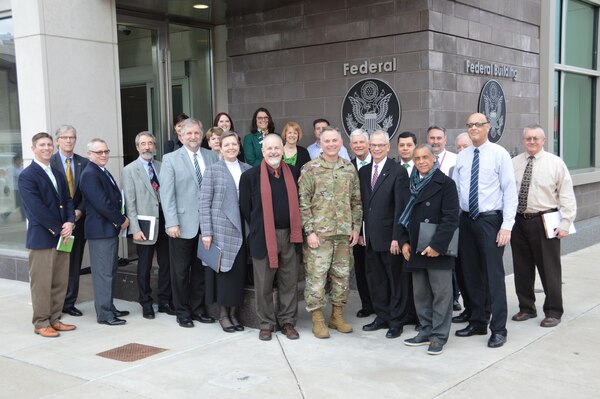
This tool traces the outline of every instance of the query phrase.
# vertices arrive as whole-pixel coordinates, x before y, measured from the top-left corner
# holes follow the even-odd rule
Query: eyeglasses
[[[269,120],[269,117],[267,116],[260,116],[255,119],[259,120]]]
[[[109,155],[110,151],[111,150],[90,151],[92,150],[88,151],[97,155]]]
[[[372,148],[384,148],[390,144],[388,143],[384,143],[386,144],[370,144],[369,146]]]
[[[543,139],[542,137],[525,137],[524,140],[526,142],[537,142]]]
[[[480,128],[487,124],[489,122],[476,122],[474,123],[467,123],[466,125],[467,129],[470,129],[474,127]]]
[[[74,136],[61,136],[58,138],[66,141],[75,141],[76,139],[76,137]]]

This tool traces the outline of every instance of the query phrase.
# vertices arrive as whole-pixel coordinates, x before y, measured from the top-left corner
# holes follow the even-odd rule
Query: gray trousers
[[[412,270],[414,300],[417,314],[422,327],[418,335],[429,339],[430,341],[439,343],[443,345],[447,342],[451,324],[453,299],[452,270],[422,269]]]
[[[118,265],[118,254],[119,236],[110,238],[98,239],[88,239],[88,245],[90,258],[95,307],[98,321],[108,321],[115,317],[113,312],[116,310],[113,304],[113,295],[114,283]]]
[[[260,328],[274,330],[277,321],[281,327],[284,323],[296,324],[298,298],[297,294],[298,274],[298,255],[295,251],[295,244],[290,243],[290,229],[277,229],[276,234],[278,254],[278,269],[269,268],[268,256],[261,259],[252,258],[253,264],[256,309],[260,322]],[[279,309],[275,313],[273,293],[273,282],[276,276],[277,281]]]

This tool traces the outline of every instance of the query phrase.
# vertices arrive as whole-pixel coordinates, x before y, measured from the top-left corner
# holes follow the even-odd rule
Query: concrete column
[[[36,132],[45,131],[52,134],[62,124],[74,125],[78,131],[77,153],[86,156],[86,143],[92,138],[100,137],[106,140],[111,150],[111,155],[108,167],[115,177],[119,178],[122,165],[122,138],[115,0],[21,0],[11,2],[15,31],[15,46],[17,66],[23,151],[24,159],[32,160],[31,138]]]
[[[229,97],[228,94],[228,82],[227,78],[228,74],[227,65],[227,51],[226,47],[227,37],[227,29],[225,25],[218,25],[213,28],[213,51],[214,57],[213,61],[214,69],[214,94],[215,92],[214,105],[215,115],[219,112],[228,112]]]

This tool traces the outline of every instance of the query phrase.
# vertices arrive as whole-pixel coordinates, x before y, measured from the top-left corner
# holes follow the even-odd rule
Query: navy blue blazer
[[[85,239],[96,239],[116,237],[119,234],[121,226],[125,221],[125,216],[121,213],[122,205],[122,195],[112,175],[108,176],[99,166],[92,162],[88,162],[82,173],[80,178],[79,187],[86,203],[86,217],[84,227]]]
[[[66,180],[60,172],[54,168],[51,168],[57,182],[58,191],[54,189],[52,182],[44,170],[37,163],[33,162],[20,174],[18,181],[19,191],[28,221],[26,240],[26,248],[31,249],[41,249],[56,248],[64,222],[74,222],[75,218],[73,203],[70,196]]]
[[[74,176],[74,190],[73,201],[75,209],[79,210],[83,212],[85,217],[85,202],[83,199],[79,186],[80,177],[83,170],[88,163],[88,159],[81,156],[77,154],[73,154],[73,160],[75,173]],[[64,166],[61,160],[60,154],[57,152],[51,156],[50,165],[54,168],[60,171],[62,175],[66,178],[66,174]],[[79,219],[78,223],[82,221]]]

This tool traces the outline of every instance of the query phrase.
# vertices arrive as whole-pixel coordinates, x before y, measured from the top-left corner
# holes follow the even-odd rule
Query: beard
[[[143,152],[139,155],[145,160],[148,161],[152,159],[154,154],[155,153],[151,152],[145,151],[147,152]]]

